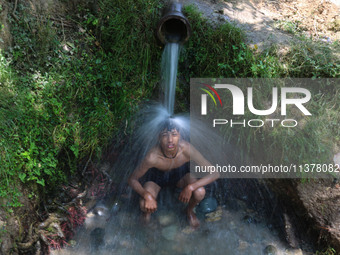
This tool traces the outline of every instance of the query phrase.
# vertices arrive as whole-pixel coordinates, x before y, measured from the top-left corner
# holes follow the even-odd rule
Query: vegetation
[[[117,1],[101,0],[94,9],[83,5],[78,7],[78,15],[68,14],[64,22],[57,21],[48,15],[34,15],[24,2],[20,2],[15,14],[16,20],[9,16],[14,43],[12,48],[0,53],[0,158],[1,163],[0,196],[6,203],[1,203],[9,208],[20,205],[18,183],[25,185],[31,196],[50,192],[77,173],[77,169],[82,159],[99,160],[103,149],[109,144],[114,134],[121,132],[120,128],[143,100],[156,98],[159,79],[159,65],[162,51],[153,33],[163,5],[157,0]],[[329,46],[303,39],[302,44],[292,46],[287,54],[282,56],[273,48],[261,53],[245,45],[243,32],[228,23],[214,27],[190,5],[185,11],[192,25],[192,37],[182,51],[179,68],[178,101],[177,111],[188,111],[189,77],[261,77],[265,78],[286,77],[339,77],[340,63]],[[317,157],[321,160],[328,159],[332,144],[340,139],[339,128],[339,87],[330,86],[312,89],[313,101],[310,106],[314,117],[306,121],[304,128],[295,130],[279,128],[266,129],[223,129],[227,140],[232,140],[251,154],[264,148],[263,154],[274,155],[267,161],[284,162],[306,162]],[[271,87],[265,87],[260,102],[270,98]],[[340,46],[334,43],[335,48]]]
[[[16,188],[18,183],[22,183],[36,195],[48,193],[76,173],[80,160],[86,157],[92,160],[100,159],[101,151],[109,143],[111,138],[131,112],[135,111],[140,101],[151,97],[158,80],[158,66],[161,50],[152,50],[152,45],[156,44],[153,32],[160,8],[158,1],[121,1],[115,4],[111,1],[102,1],[100,6],[101,12],[94,14],[84,6],[79,7],[80,18],[74,16],[68,17],[69,23],[63,24],[54,21],[47,16],[32,15],[31,10],[22,2],[18,6],[16,15],[18,20],[10,18],[14,45],[6,52],[1,52],[0,65],[0,119],[0,154],[1,162],[0,197],[5,198],[6,203],[0,203],[10,207],[20,205],[17,198],[21,195]],[[141,10],[146,11],[141,15],[135,15]]]

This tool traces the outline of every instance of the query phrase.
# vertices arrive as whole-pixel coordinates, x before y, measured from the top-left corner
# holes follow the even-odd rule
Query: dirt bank
[[[336,0],[330,1],[313,0],[309,1],[303,0],[286,0],[282,1],[256,0],[241,0],[237,1],[233,0],[228,1],[216,0],[179,0],[184,5],[192,4],[210,20],[217,23],[226,22],[232,22],[242,29],[246,33],[248,44],[261,50],[274,46],[282,50],[297,39],[293,35],[300,32],[306,36],[330,43],[340,39],[340,2]]]

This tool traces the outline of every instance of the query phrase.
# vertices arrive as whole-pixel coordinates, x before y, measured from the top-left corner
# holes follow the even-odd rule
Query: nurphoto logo
[[[307,109],[306,105],[312,98],[311,93],[308,89],[303,87],[267,86],[267,91],[271,92],[270,100],[266,101],[266,107],[262,109],[256,106],[262,102],[256,102],[256,98],[254,91],[254,87],[247,80],[248,86],[241,86],[238,81],[233,84],[231,83],[215,83],[212,85],[208,85],[208,83],[198,82],[206,87],[200,87],[200,115],[205,116],[211,114],[215,117],[212,120],[212,126],[215,127],[221,125],[230,125],[230,127],[252,127],[256,128],[261,127],[267,124],[271,127],[278,125],[289,128],[298,126],[298,120],[295,118],[288,118],[287,110],[288,106],[292,109],[298,110],[302,116],[312,116],[311,112]],[[247,111],[252,114],[261,118],[243,119],[238,118],[245,115],[246,110]],[[221,108],[227,116],[238,117],[237,119],[230,118],[230,119],[221,116]],[[209,100],[214,103],[216,109],[209,109]],[[227,107],[223,108],[223,100],[226,106],[232,106],[232,111]],[[219,112],[217,110],[217,99],[221,107]],[[231,95],[232,99],[227,101],[224,98]],[[261,90],[256,86],[257,93],[261,93]],[[275,118],[270,118],[268,117],[275,115]],[[265,115],[267,118],[260,117]]]

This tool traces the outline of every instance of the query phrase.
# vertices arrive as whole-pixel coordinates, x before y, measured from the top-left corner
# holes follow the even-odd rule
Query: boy
[[[190,159],[198,165],[203,166],[210,166],[211,164],[188,142],[181,139],[180,130],[175,121],[170,118],[165,122],[159,137],[159,141],[157,145],[151,149],[138,167],[134,171],[129,178],[128,182],[131,187],[141,196],[140,201],[140,207],[144,214],[144,219],[147,224],[150,220],[151,214],[157,210],[157,196],[162,187],[173,185],[183,189],[179,196],[179,200],[184,203],[188,203],[186,212],[189,223],[192,227],[197,228],[200,223],[193,211],[194,207],[205,197],[205,190],[204,186],[213,182],[219,177],[218,173],[209,174],[203,178],[197,179],[190,175],[189,164]],[[146,181],[143,186],[138,180],[145,175]]]

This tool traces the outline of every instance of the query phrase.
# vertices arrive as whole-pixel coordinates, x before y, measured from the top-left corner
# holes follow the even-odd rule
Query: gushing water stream
[[[175,94],[176,90],[177,70],[179,53],[180,49],[180,45],[177,43],[167,43],[163,52],[162,61],[162,86],[164,93],[163,98],[163,102],[165,107],[171,116],[174,112]]]

